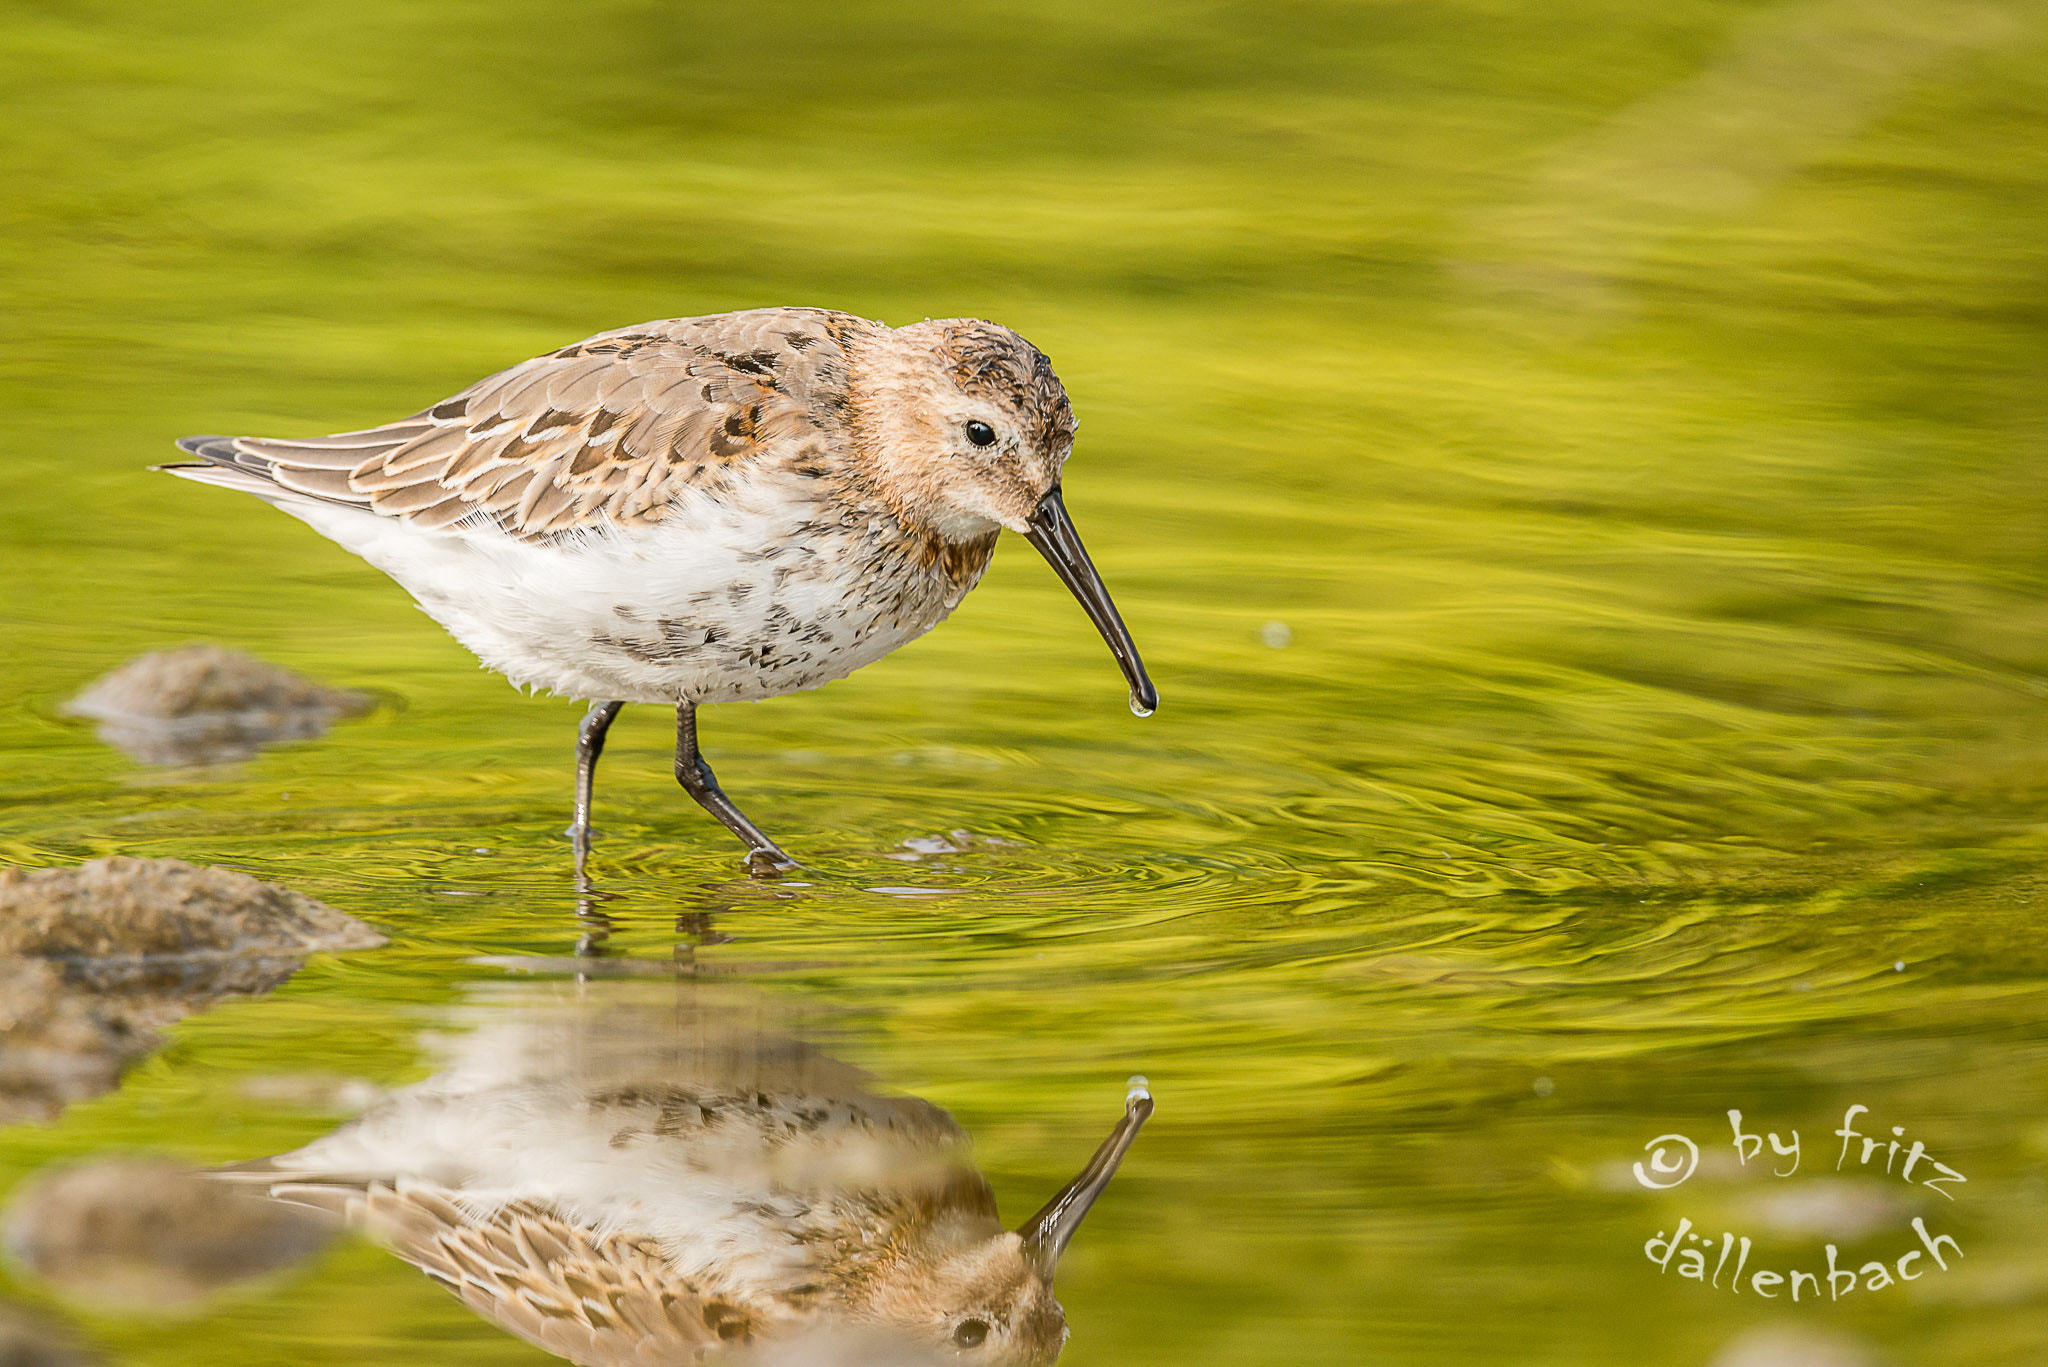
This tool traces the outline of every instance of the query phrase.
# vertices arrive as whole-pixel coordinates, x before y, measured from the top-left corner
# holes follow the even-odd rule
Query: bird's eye
[[[979,1347],[986,1339],[991,1328],[987,1321],[979,1318],[970,1318],[961,1322],[954,1331],[953,1340],[956,1346],[965,1349]]]
[[[996,433],[990,425],[977,419],[965,424],[965,434],[974,445],[984,447],[991,445],[996,441]]]

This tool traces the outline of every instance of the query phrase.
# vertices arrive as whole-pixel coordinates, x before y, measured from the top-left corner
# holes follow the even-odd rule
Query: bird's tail
[[[242,491],[273,502],[283,499],[306,497],[280,485],[275,478],[269,463],[239,451],[232,436],[200,435],[181,438],[175,444],[184,451],[202,458],[198,461],[172,462],[151,466],[150,470],[168,473],[197,482]]]

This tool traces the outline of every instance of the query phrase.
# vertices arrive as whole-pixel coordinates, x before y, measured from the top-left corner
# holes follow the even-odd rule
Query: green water
[[[579,946],[662,973],[735,979],[834,1016],[833,1053],[960,1119],[1013,1220],[1070,1174],[1142,1071],[1160,1108],[1061,1271],[1074,1363],[1708,1363],[1741,1337],[1790,1326],[1924,1365],[2048,1360],[2048,970],[2035,894],[2048,886],[2048,137],[2048,8],[2032,0],[1076,5],[238,4],[157,7],[48,1],[1,18],[0,219],[0,861],[40,866],[117,852],[237,865],[372,921],[391,947],[313,963],[277,993],[192,1017],[114,1093],[0,1137],[0,1187],[52,1162],[127,1147],[222,1163],[303,1144],[336,1119],[252,1078],[422,1079],[450,1011],[506,975],[562,973]],[[630,707],[614,732],[598,795],[604,926],[578,914],[563,840],[576,703],[513,694],[365,566],[260,503],[145,473],[186,432],[320,433],[398,417],[512,361],[611,325],[780,302],[831,305],[894,322],[969,313],[1011,323],[1054,357],[1083,422],[1067,498],[1164,694],[1142,722],[1081,613],[1016,537],[953,621],[884,662],[817,693],[707,712],[703,740],[730,792],[807,866],[783,885],[756,885],[668,776],[668,718]],[[4,1294],[61,1315],[121,1364],[543,1362],[381,1251],[345,1243],[308,1268],[165,1322],[72,1307],[13,1272]],[[197,639],[226,643],[383,700],[372,715],[227,771],[143,769],[58,711],[84,683],[139,652]],[[1660,1275],[1642,1247],[1679,1219],[1757,1239],[1756,1267],[1816,1267],[1830,1238],[1858,1264],[1908,1251],[1916,1213],[1968,1255],[1907,1285],[1795,1306]],[[1831,1193],[1840,1117],[1856,1103],[1968,1176],[1953,1197],[1879,1177],[1839,1180],[1889,1206],[1870,1233],[1790,1232],[1773,1199]],[[1793,1178],[1729,1171],[1728,1109],[1805,1145]],[[1649,1138],[1677,1130],[1710,1154],[1691,1183],[1657,1195],[1627,1176]],[[904,843],[959,829],[967,852],[921,855]]]

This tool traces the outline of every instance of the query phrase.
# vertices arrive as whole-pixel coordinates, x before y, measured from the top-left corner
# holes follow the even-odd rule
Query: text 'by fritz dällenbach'
[[[1663,1274],[1673,1271],[1704,1286],[1763,1298],[1818,1299],[1824,1286],[1831,1301],[1861,1289],[1874,1292],[1948,1267],[1964,1255],[1954,1236],[1931,1230],[1923,1218],[1914,1216],[1909,1231],[1918,1244],[1902,1240],[1903,1250],[1891,1261],[1870,1260],[1857,1267],[1841,1263],[1837,1245],[1826,1244],[1821,1268],[1749,1269],[1752,1239],[1724,1231],[1717,1237],[1697,1232],[1690,1218],[1681,1218],[1675,1231],[1660,1231],[1643,1246],[1646,1256]],[[1955,1199],[1948,1188],[1966,1183],[1965,1176],[1935,1158],[1920,1140],[1907,1142],[1903,1126],[1890,1126],[1890,1138],[1857,1130],[1857,1116],[1870,1114],[1867,1106],[1851,1105],[1833,1135],[1841,1140],[1835,1171],[1877,1172]],[[1661,1135],[1645,1144],[1650,1159],[1633,1164],[1637,1182],[1653,1190],[1671,1189],[1690,1179],[1698,1164],[1698,1147],[1685,1134]],[[1729,1110],[1733,1146],[1743,1168],[1753,1160],[1767,1166],[1773,1177],[1788,1178],[1797,1173],[1801,1159],[1800,1137],[1795,1129],[1786,1140],[1775,1133],[1745,1133],[1740,1110]]]

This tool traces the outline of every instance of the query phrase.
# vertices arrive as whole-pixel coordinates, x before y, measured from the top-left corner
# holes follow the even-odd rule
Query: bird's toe
[[[783,873],[797,869],[799,865],[785,854],[779,851],[753,850],[746,856],[745,865],[750,877],[766,879],[780,877]]]

